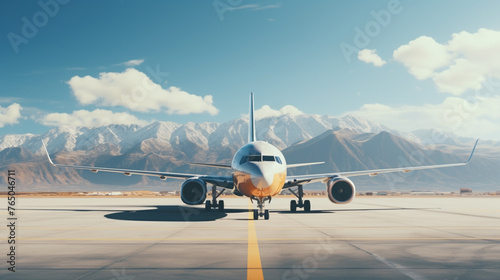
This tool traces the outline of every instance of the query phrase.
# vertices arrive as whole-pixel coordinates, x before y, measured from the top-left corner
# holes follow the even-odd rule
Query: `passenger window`
[[[263,161],[272,162],[276,161],[275,160],[275,157],[273,156],[263,156]]]

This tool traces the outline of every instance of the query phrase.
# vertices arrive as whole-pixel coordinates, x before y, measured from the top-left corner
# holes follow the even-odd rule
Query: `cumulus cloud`
[[[131,124],[146,125],[148,122],[140,120],[136,117],[127,113],[115,113],[108,110],[97,109],[93,111],[81,110],[75,111],[71,114],[63,113],[51,113],[42,118],[40,122],[44,125],[51,126],[66,126],[89,127],[99,127],[114,124],[120,124],[129,125]]]
[[[1,106],[0,107],[0,128],[5,126],[6,125],[16,124],[18,123],[20,118],[21,118],[21,113],[19,112],[23,109],[18,103],[14,103],[9,106],[5,108]]]
[[[203,97],[191,94],[173,86],[166,89],[155,83],[144,73],[132,68],[128,68],[124,72],[118,73],[113,72],[105,73],[100,73],[98,78],[87,76],[84,77],[74,76],[67,82],[70,86],[77,100],[83,105],[88,105],[92,104],[102,106],[122,106],[131,110],[141,112],[154,112],[165,111],[170,114],[177,114],[208,113],[215,116],[219,110],[213,106],[213,99],[211,95],[207,95]]]
[[[278,117],[284,115],[300,115],[304,114],[304,113],[295,107],[291,105],[287,105],[278,110],[275,110],[270,107],[271,106],[265,105],[259,109],[255,111],[255,118],[258,119],[262,119],[270,117]]]
[[[483,83],[489,76],[500,79],[500,32],[498,31],[481,28],[476,33],[471,33],[464,31],[452,35],[452,39],[445,44],[441,44],[437,42],[432,38],[426,36],[422,36],[395,50],[393,54],[394,59],[402,63],[407,67],[409,72],[419,80],[428,79],[432,79],[439,91],[459,95],[463,94],[466,90],[477,90],[483,88]]]
[[[421,106],[406,105],[400,106],[389,106],[381,104],[365,104],[358,110],[349,112],[349,114],[353,114],[387,126],[397,130],[409,132],[420,129],[427,129],[432,128],[444,131],[452,132],[458,135],[475,138],[479,137],[487,139],[500,139],[500,105],[500,97],[491,95],[485,97],[477,95],[473,97],[465,98],[452,96],[447,98],[440,104],[428,104]]]
[[[358,59],[366,63],[371,63],[375,66],[380,67],[387,63],[377,54],[376,55],[376,50],[366,49],[362,49],[364,50],[359,51],[358,55]]]
[[[401,46],[393,52],[394,59],[404,64],[408,69],[410,73],[420,80],[431,78],[436,70],[447,65],[451,62],[452,56],[444,45],[437,43],[432,37],[422,36],[405,45]]]

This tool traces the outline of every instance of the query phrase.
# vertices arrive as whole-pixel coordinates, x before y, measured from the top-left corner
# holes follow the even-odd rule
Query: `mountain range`
[[[5,135],[0,137],[0,181],[5,184],[6,169],[15,169],[20,182],[25,190],[34,191],[66,190],[81,191],[103,189],[138,189],[167,190],[178,189],[182,181],[175,180],[161,181],[155,178],[137,176],[127,177],[120,174],[96,173],[60,168],[54,168],[48,164],[42,145],[43,139],[55,162],[66,164],[197,173],[227,175],[227,170],[190,166],[185,162],[230,163],[233,155],[246,141],[248,122],[244,117],[224,123],[193,123],[179,124],[171,122],[155,122],[145,126],[133,125],[114,125],[92,128],[70,126],[54,128],[43,134]],[[267,141],[282,150],[289,163],[324,161],[323,165],[288,170],[290,174],[317,173],[384,168],[413,165],[423,165],[466,161],[475,140],[430,129],[404,133],[352,115],[337,117],[302,114],[263,118],[257,121],[257,139]],[[500,165],[500,142],[482,141],[470,166],[456,168],[415,172],[408,174],[388,174],[373,178],[359,177],[352,178],[360,190],[438,190],[457,191],[461,187],[471,187],[478,190],[495,190],[500,189],[496,184],[500,178],[496,171]]]

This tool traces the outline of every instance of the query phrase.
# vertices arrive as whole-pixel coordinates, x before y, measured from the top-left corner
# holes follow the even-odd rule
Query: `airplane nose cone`
[[[266,173],[262,174],[260,174],[252,176],[252,182],[256,188],[257,187],[259,189],[263,189],[268,187],[272,185],[274,180],[274,174]]]

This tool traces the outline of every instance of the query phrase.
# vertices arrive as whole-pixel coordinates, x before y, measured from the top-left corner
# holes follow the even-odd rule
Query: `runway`
[[[289,213],[289,198],[275,198],[268,207],[271,212],[270,220],[253,221],[250,217],[248,198],[225,198],[226,212],[205,212],[204,208],[186,206],[177,198],[35,198],[17,197],[16,256],[16,272],[7,271],[8,232],[3,228],[0,247],[2,256],[0,279],[111,279],[115,280],[152,279],[402,279],[500,279],[500,197],[421,197],[417,198],[389,197],[358,197],[350,204],[337,206],[324,197],[312,198],[312,213]],[[7,197],[0,197],[2,210],[7,208]],[[7,224],[7,211],[2,211],[3,221]]]

